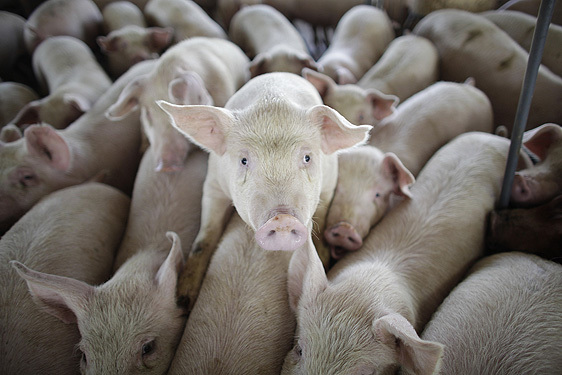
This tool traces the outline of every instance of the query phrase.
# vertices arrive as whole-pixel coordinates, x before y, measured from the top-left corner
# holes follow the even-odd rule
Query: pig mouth
[[[339,246],[330,245],[330,251],[332,259],[337,260],[341,259],[344,255],[351,251],[343,247]]]

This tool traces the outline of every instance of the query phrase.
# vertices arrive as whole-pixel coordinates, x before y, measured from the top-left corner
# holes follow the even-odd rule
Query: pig
[[[316,63],[308,51],[305,41],[296,28],[283,14],[271,6],[263,4],[259,4],[245,7],[236,13],[232,19],[229,29],[229,35],[231,40],[242,48],[252,60],[249,67],[252,77],[269,72],[288,72],[299,74],[304,67],[317,69]]]
[[[168,238],[174,242],[168,254],[148,248],[140,251],[131,258],[106,282],[97,286],[93,286],[81,280],[35,271],[18,262],[12,263],[20,275],[27,283],[31,294],[47,312],[67,324],[77,323],[81,338],[77,346],[81,354],[80,371],[84,374],[166,374],[178,343],[184,326],[186,317],[183,309],[177,306],[175,299],[175,290],[178,274],[183,266],[183,258],[179,236],[173,232],[167,232]]]
[[[556,124],[548,123],[528,131],[523,134],[523,145],[536,156],[538,157],[539,162],[533,166],[516,172],[514,177],[510,200],[510,205],[517,207],[527,207],[544,203],[557,195],[562,194],[562,127]]]
[[[0,82],[0,127],[9,124],[26,104],[39,99],[39,96],[35,90],[24,84],[17,82]]]
[[[24,42],[29,53],[31,56],[39,44],[49,37],[60,35],[65,35],[72,36],[83,41],[91,48],[96,46],[96,38],[101,32],[103,18],[99,9],[92,0],[47,0],[39,5],[29,16],[24,27]]]
[[[228,39],[227,35],[224,29],[216,22],[196,3],[190,0],[150,0],[146,5],[144,12],[146,18],[149,25],[164,28],[174,28],[174,35],[172,44],[176,44],[185,39],[198,36],[224,39]]]
[[[398,107],[397,111],[382,120],[371,132],[370,145],[375,147],[377,151],[355,149],[340,155],[338,170],[338,183],[327,217],[327,228],[324,235],[331,248],[333,259],[340,259],[346,252],[358,250],[368,233],[397,202],[411,197],[408,188],[415,180],[425,164],[437,150],[459,134],[471,131],[491,132],[493,128],[492,108],[486,95],[469,83],[437,82],[411,97]],[[454,125],[448,121],[455,118]]]
[[[237,214],[233,214],[210,264],[201,288],[201,292],[189,316],[185,329],[168,374],[250,374],[271,375],[280,373],[286,352],[290,349],[295,326],[295,320],[288,303],[286,280],[289,261],[292,254],[284,251],[266,252],[260,248],[246,224]]]
[[[509,251],[516,251],[531,252],[545,258],[561,263],[562,259],[562,215],[562,194],[541,205],[528,208],[512,208],[498,209],[491,212],[487,221],[486,244],[487,248],[490,252]]]
[[[317,61],[322,72],[330,77],[339,84],[356,83],[375,63],[381,56],[389,43],[394,39],[395,35],[390,19],[384,11],[369,5],[356,5],[343,15],[336,28],[329,47]]]
[[[393,152],[382,153],[378,148],[367,145],[344,151],[338,155],[338,182],[327,216],[324,237],[330,248],[332,260],[337,260],[343,257],[348,251],[358,250],[363,244],[363,240],[369,232],[398,201],[397,197],[412,198],[409,188],[416,179]]]
[[[173,173],[182,169],[187,155],[193,147],[192,143],[171,126],[167,114],[157,106],[156,100],[165,99],[177,104],[210,105],[223,106],[232,94],[250,78],[247,66],[249,59],[238,46],[228,40],[204,37],[198,37],[185,40],[169,49],[162,55],[153,71],[132,81],[123,91],[116,102],[108,109],[106,116],[113,121],[125,118],[133,111],[140,108],[144,133],[158,158],[156,170]]]
[[[126,229],[123,239],[115,257],[114,270],[116,271],[141,248],[148,247],[165,251],[168,244],[165,237],[167,231],[174,231],[180,240],[183,247],[183,254],[187,255],[197,233],[200,224],[202,189],[207,169],[208,154],[201,150],[192,151],[186,160],[185,167],[176,173],[164,174],[155,171],[157,158],[150,145],[143,155],[135,180],[134,188],[132,194],[131,207]]]
[[[41,272],[46,272],[64,277],[77,279],[90,284],[100,284],[110,278],[113,258],[124,231],[130,200],[121,192],[104,184],[87,183],[55,191],[37,204],[0,239],[0,345],[0,374],[49,374],[56,375],[79,374],[80,355],[75,348],[81,337],[76,326],[65,324],[53,316],[45,314],[41,305],[42,301],[32,298],[24,281],[9,263],[24,264]]]
[[[122,1],[124,0],[93,0],[100,10],[100,11],[104,11],[105,7],[113,3]],[[138,7],[139,9],[144,10],[145,7],[149,0],[126,0],[126,1],[130,2]]]
[[[296,74],[284,72],[273,72],[260,75],[251,79],[229,99],[224,108],[211,106],[181,106],[158,100],[158,104],[169,115],[173,126],[192,141],[210,153],[208,171],[203,188],[201,226],[187,261],[189,273],[181,274],[178,293],[186,304],[193,305],[206,269],[233,206],[255,234],[256,241],[263,249],[289,250],[301,246],[314,227],[316,239],[315,245],[327,264],[330,255],[317,234],[323,232],[327,208],[333,194],[337,177],[337,151],[364,143],[372,126],[366,125],[354,126],[333,109],[322,104],[321,98],[312,84]]]
[[[172,28],[165,28],[155,27],[147,28],[144,15],[139,8],[129,1],[120,1],[107,5],[103,11],[104,23],[106,35],[97,37],[97,42],[102,52],[107,55],[108,70],[116,79],[137,62],[145,60],[158,58],[161,52],[171,44],[174,32]]]
[[[0,76],[4,78],[9,77],[21,57],[26,56],[27,52],[23,37],[23,32],[26,20],[22,16],[6,11],[1,10],[0,13],[0,32],[3,37],[0,40]]]
[[[478,13],[495,9],[497,5],[498,0],[408,0],[408,7],[410,12],[418,16],[424,16],[434,11],[450,8],[459,9],[475,13]]]
[[[16,116],[13,121],[17,125],[23,128],[31,124],[44,122],[58,129],[63,129],[73,122],[90,109],[104,92],[111,86],[112,81],[95,57],[91,50],[81,40],[68,36],[56,36],[48,39],[37,48],[33,56],[33,68],[36,76],[48,95],[40,99],[28,103]]]
[[[2,127],[0,131],[0,142],[7,143],[15,141],[21,138],[23,135],[21,131],[18,127],[13,124],[9,124],[7,125]]]
[[[503,4],[497,8],[501,11],[507,10],[518,11],[537,17],[538,15],[539,8],[541,4],[542,0],[514,0],[504,1],[502,0]],[[562,25],[562,7],[559,2],[554,2],[554,10],[553,10],[551,22],[558,25]]]
[[[482,13],[483,16],[494,23],[504,31],[522,47],[529,52],[537,21],[537,17],[518,11],[505,11],[490,11]],[[541,63],[558,76],[562,76],[562,26],[551,23],[548,28]]]
[[[436,312],[422,334],[422,339],[441,342],[445,345],[441,374],[504,374],[508,375],[537,373],[552,374],[558,373],[562,365],[562,316],[559,311],[562,304],[562,266],[553,262],[542,259],[534,255],[512,252],[487,257],[479,261],[470,271],[468,275],[450,294]]]
[[[48,125],[33,125],[25,129],[23,138],[7,143],[0,143],[0,222],[4,226],[12,224],[44,196],[56,190],[82,183],[91,179],[100,178],[106,183],[130,195],[140,159],[141,134],[140,115],[132,116],[116,124],[107,120],[104,115],[107,108],[115,102],[126,84],[139,75],[147,73],[154,67],[155,61],[145,61],[134,66],[111,86],[89,111],[68,127],[62,130],[57,130]]]
[[[435,310],[468,269],[483,253],[484,220],[487,213],[492,210],[500,193],[502,176],[509,148],[509,139],[481,132],[473,132],[460,135],[443,147],[432,157],[411,188],[412,198],[402,202],[386,215],[370,233],[359,250],[348,254],[334,265],[326,275],[316,254],[308,249],[299,249],[294,253],[289,266],[288,277],[289,300],[297,319],[294,347],[286,356],[282,374],[305,373],[326,374],[373,373],[433,374],[439,371],[444,346],[436,341],[420,339],[419,335]]]
[[[413,33],[427,38],[433,42],[439,51],[441,79],[451,81],[463,81],[469,77],[474,77],[477,86],[490,98],[494,112],[494,120],[496,124],[506,126],[511,134],[528,59],[528,53],[496,25],[481,15],[453,9],[435,11],[423,18],[414,28]],[[562,123],[562,79],[541,65],[538,70],[536,84],[528,118],[526,124],[526,131],[548,122]]]

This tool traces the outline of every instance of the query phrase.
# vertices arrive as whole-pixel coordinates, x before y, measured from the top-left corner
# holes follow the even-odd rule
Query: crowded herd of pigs
[[[251,375],[288,374],[333,375],[435,374],[454,375],[562,374],[562,3],[549,0],[81,0],[6,0],[0,6],[0,375],[124,374]],[[544,43],[541,64],[531,85],[524,85],[531,47]],[[529,107],[518,109],[523,86],[533,91]],[[502,187],[511,160],[517,166],[511,183]],[[540,26],[549,28],[546,37],[533,37]],[[522,112],[524,132],[513,126]],[[522,147],[510,146],[517,133]],[[510,203],[501,204],[504,189]]]

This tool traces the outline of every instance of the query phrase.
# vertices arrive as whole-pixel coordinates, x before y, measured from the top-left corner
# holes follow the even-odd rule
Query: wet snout
[[[358,249],[362,246],[362,238],[354,227],[350,224],[346,222],[340,222],[325,230],[324,236],[326,240],[332,247],[341,248],[347,251],[354,251]],[[336,258],[335,254],[331,255]]]
[[[259,245],[261,247],[266,250],[286,250],[291,251],[295,250],[301,246],[306,242],[308,235],[308,228],[295,217],[289,214],[277,214],[271,218],[256,231],[255,238]]]

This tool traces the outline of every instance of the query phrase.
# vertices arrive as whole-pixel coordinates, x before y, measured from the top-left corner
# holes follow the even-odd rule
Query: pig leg
[[[224,193],[215,179],[205,181],[202,200],[201,223],[200,229],[194,242],[190,253],[187,259],[185,267],[179,277],[177,292],[178,302],[189,311],[192,309],[197,297],[208,266],[224,230],[225,225],[232,213],[233,208],[231,198]]]

